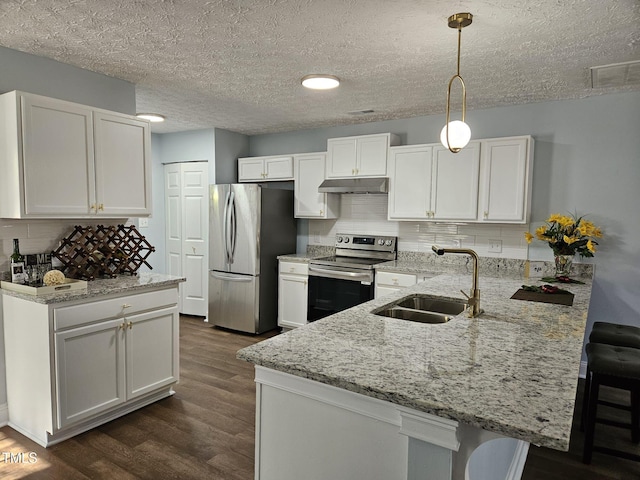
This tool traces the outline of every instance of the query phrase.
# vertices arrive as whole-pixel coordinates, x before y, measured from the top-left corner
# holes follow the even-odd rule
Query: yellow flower
[[[541,240],[545,240],[548,238],[543,234],[546,232],[547,228],[546,226],[541,226],[537,228],[535,232],[536,237]]]
[[[578,240],[578,238],[571,236],[573,237],[569,237],[566,235],[563,236],[563,241],[569,245],[570,245]]]
[[[596,251],[595,244],[590,240],[588,240],[586,246],[588,250],[592,253],[595,253]]]
[[[560,223],[560,219],[564,217],[563,216],[557,213],[553,213],[555,214],[551,214],[547,220],[548,224],[549,223],[555,222]]]
[[[596,227],[596,229],[595,227],[592,233],[592,237],[593,236],[597,238],[601,238],[603,234],[600,228]]]
[[[574,226],[574,219],[570,217],[566,216],[561,216],[557,221],[561,226],[565,228]]]
[[[527,242],[529,244],[531,243],[534,237],[530,232],[525,232],[525,234],[524,235]]]

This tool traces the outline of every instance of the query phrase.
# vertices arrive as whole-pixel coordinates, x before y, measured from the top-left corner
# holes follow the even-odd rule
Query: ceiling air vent
[[[636,85],[640,85],[640,61],[631,61],[622,63],[591,67],[592,88],[618,87]]]
[[[374,110],[372,109],[367,109],[363,110],[354,111],[346,112],[350,115],[364,115],[374,113]]]

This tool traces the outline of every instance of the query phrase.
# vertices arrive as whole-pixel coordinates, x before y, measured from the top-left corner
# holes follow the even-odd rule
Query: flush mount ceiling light
[[[140,114],[136,114],[136,117],[148,120],[151,122],[155,123],[160,122],[164,122],[166,117],[162,115],[153,113],[138,113]]]
[[[463,79],[460,75],[460,58],[461,30],[472,23],[472,13],[458,13],[448,17],[448,27],[458,29],[457,71],[455,75],[451,77],[448,85],[446,109],[446,123],[440,134],[441,143],[453,153],[457,153],[468,144],[471,137],[471,132],[469,126],[465,123],[466,105],[466,89]],[[451,88],[453,83],[457,78],[460,83],[462,91],[462,111],[461,120],[450,121],[450,106]]]
[[[339,78],[333,75],[323,74],[311,74],[303,77],[301,80],[302,85],[307,88],[312,89],[319,90],[323,90],[332,89],[338,87],[340,83]]]

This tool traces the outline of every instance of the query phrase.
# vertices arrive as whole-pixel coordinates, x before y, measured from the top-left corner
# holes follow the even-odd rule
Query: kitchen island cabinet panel
[[[17,91],[0,95],[0,166],[4,172],[0,179],[0,218],[94,218],[98,216],[116,218],[146,216],[151,214],[150,128],[147,122],[131,116]]]

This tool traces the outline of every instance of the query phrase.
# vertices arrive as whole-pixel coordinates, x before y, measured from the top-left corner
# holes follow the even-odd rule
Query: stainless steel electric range
[[[309,264],[308,309],[307,321],[314,321],[373,299],[374,295],[374,280],[375,274],[374,265],[396,259],[397,251],[397,238],[389,236],[376,236],[349,234],[337,234],[335,243],[336,249],[335,255],[311,260]]]

